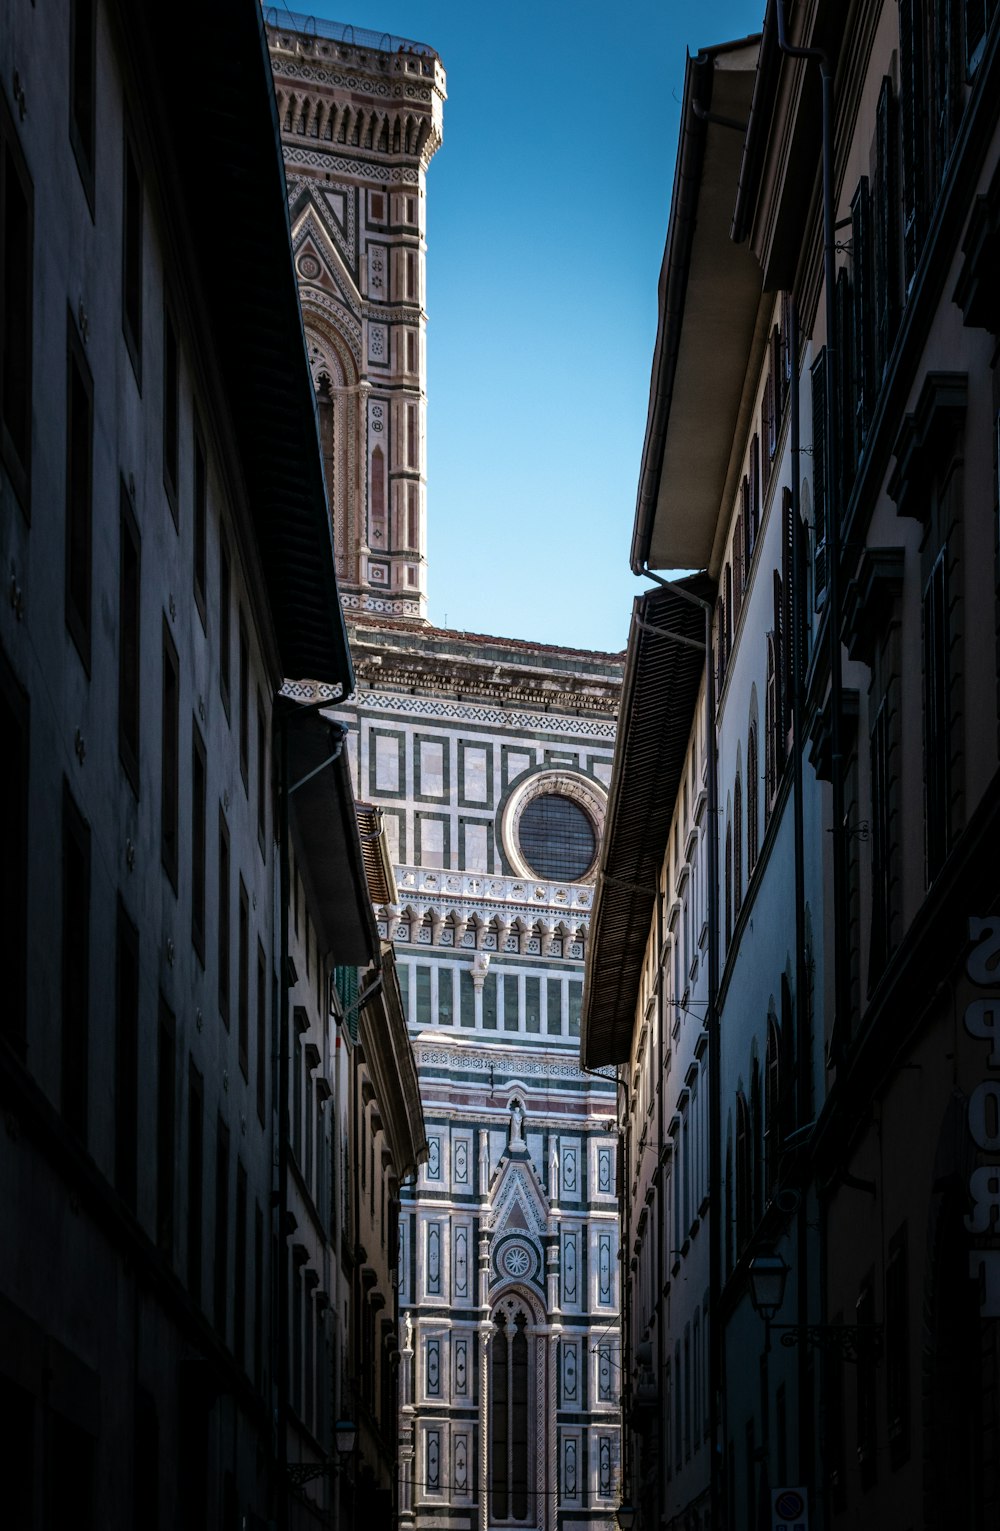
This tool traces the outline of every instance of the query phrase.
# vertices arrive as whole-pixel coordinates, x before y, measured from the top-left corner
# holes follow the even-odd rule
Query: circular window
[[[590,817],[582,807],[571,799],[560,794],[551,793],[533,798],[525,807],[519,819],[518,836],[521,850],[525,860],[539,876],[550,879],[574,882],[585,876],[592,864],[596,849],[596,837]]]
[[[511,869],[516,877],[552,882],[579,883],[593,880],[606,808],[606,797],[600,785],[589,778],[571,771],[547,770],[529,776],[514,788],[504,807],[500,822],[500,838]]]

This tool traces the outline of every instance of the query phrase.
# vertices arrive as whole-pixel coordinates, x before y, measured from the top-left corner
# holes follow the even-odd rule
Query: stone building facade
[[[399,1262],[401,1333],[400,1524],[409,1526],[514,1524],[541,1528],[607,1522],[618,1495],[618,1248],[613,1081],[581,1071],[578,1057],[582,967],[611,752],[620,666],[616,656],[573,653],[430,629],[359,628],[355,636],[360,665],[351,739],[358,788],[380,806],[396,847],[399,905],[378,911],[383,930],[392,939],[416,1053],[428,1142],[428,1158],[401,1198]],[[547,814],[569,823],[536,835]]]
[[[330,709],[345,724],[357,796],[381,811],[399,898],[378,911],[382,936],[393,944],[402,1002],[415,1047],[427,1136],[427,1160],[400,1193],[398,1279],[401,1332],[385,1327],[386,1345],[398,1346],[400,1421],[397,1513],[404,1526],[579,1525],[608,1521],[618,1495],[618,1278],[613,1080],[581,1071],[578,1060],[583,964],[614,735],[621,658],[435,629],[427,623],[423,430],[426,390],[424,282],[425,174],[441,138],[446,75],[433,49],[281,13],[267,14],[288,182],[292,238],[325,447],[336,555],[359,681],[353,699]],[[363,1427],[369,1410],[360,1376],[353,1392]]]

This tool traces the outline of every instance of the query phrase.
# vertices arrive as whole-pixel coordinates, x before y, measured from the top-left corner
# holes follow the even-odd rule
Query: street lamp
[[[749,1266],[749,1280],[751,1301],[755,1311],[763,1318],[768,1329],[775,1315],[782,1305],[789,1271],[789,1267],[780,1255],[772,1254],[755,1255]]]
[[[357,1428],[354,1421],[343,1419],[337,1421],[334,1427],[334,1433],[337,1450],[342,1460],[346,1460],[353,1453],[357,1432]]]
[[[633,1531],[637,1517],[637,1508],[628,1502],[622,1502],[616,1509],[616,1519],[620,1531]]]

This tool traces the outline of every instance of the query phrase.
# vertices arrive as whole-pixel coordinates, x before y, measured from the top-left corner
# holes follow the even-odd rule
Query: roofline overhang
[[[428,1144],[415,1057],[405,1018],[392,947],[387,942],[381,952],[381,987],[366,1001],[366,985],[361,992],[359,1032],[397,1176],[400,1181],[407,1179],[427,1157]]]
[[[634,601],[615,755],[588,941],[581,1018],[581,1062],[586,1069],[624,1062],[629,1056],[641,975],[673,815],[705,667],[705,603],[711,609],[716,585],[703,573],[646,592]]]
[[[687,60],[678,147],[666,243],[659,281],[659,315],[630,556],[632,570],[709,568],[759,302],[759,271],[747,247],[733,245],[730,235],[745,125],[749,110],[760,39],[757,35],[706,50]],[[662,519],[673,510],[673,500],[663,501],[671,475],[683,480],[678,487],[677,526],[665,527]],[[674,464],[666,460],[675,443],[689,447]],[[692,275],[697,285],[697,316],[690,312]],[[722,395],[714,383],[724,365],[728,384]],[[714,407],[706,412],[701,401],[707,391],[714,399]]]

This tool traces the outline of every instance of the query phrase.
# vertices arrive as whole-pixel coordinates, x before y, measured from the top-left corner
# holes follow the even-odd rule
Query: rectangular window
[[[239,621],[239,748],[240,770],[245,790],[249,793],[249,648],[247,632],[242,612]]]
[[[548,978],[546,982],[547,986],[547,1034],[552,1035],[562,1035],[562,981],[557,978]]]
[[[196,423],[194,433],[193,529],[193,581],[195,602],[204,629],[207,621],[207,526],[208,518],[207,495],[207,463],[205,450],[199,429]]]
[[[419,965],[416,969],[416,1018],[419,1024],[423,1026],[431,1025],[434,1019],[431,1013],[431,968]]]
[[[139,795],[141,573],[139,532],[130,495],[123,480],[120,491],[119,644],[118,705],[118,739],[120,760],[135,794]]]
[[[33,189],[5,101],[0,97],[0,270],[0,450],[25,517],[30,517],[30,480],[33,270]]]
[[[891,904],[890,869],[889,745],[888,700],[883,698],[876,714],[870,737],[871,803],[872,810],[871,841],[871,922],[868,977],[869,991],[873,989],[883,970],[889,948]]]
[[[507,972],[504,976],[504,1000],[503,1004],[504,1030],[508,1032],[516,1032],[519,1027],[519,985],[517,975]]]
[[[482,995],[482,1024],[484,1029],[497,1030],[497,979],[495,973],[488,973],[484,981]]]
[[[856,1402],[857,1456],[863,1488],[871,1487],[877,1476],[877,1435],[876,1416],[877,1394],[876,1348],[871,1339],[860,1341],[856,1373]],[[871,1334],[875,1316],[874,1301],[874,1273],[870,1271],[862,1284],[856,1306],[856,1321],[864,1333]]]
[[[580,1037],[580,1022],[582,999],[582,984],[577,982],[569,982],[568,989],[569,1012],[568,1019],[568,1035],[572,1037]]]
[[[245,1365],[246,1298],[247,1172],[242,1162],[238,1158],[236,1181],[236,1218],[234,1252],[234,1269],[235,1289],[233,1303],[233,1346],[235,1358],[240,1365]]]
[[[230,715],[231,656],[231,563],[228,543],[224,535],[220,534],[219,640],[220,690],[227,719]]]
[[[262,1209],[255,1203],[254,1216],[254,1298],[253,1321],[253,1376],[255,1385],[260,1388],[263,1378],[264,1300],[264,1230]]]
[[[238,974],[238,1042],[239,1064],[244,1079],[248,1079],[249,1013],[249,901],[246,887],[241,876],[239,882]]]
[[[228,829],[220,807],[218,834],[218,907],[217,911],[218,935],[217,951],[218,965],[218,1001],[220,1015],[227,1029],[229,1025],[231,968],[230,945],[230,845]]]
[[[941,869],[949,847],[950,764],[949,755],[949,697],[950,691],[946,561],[947,550],[942,548],[933,567],[923,595],[923,645],[924,759],[926,824],[926,876],[929,885]]]
[[[71,314],[67,323],[66,498],[65,575],[65,613],[67,626],[89,674],[90,654],[92,552],[92,510],[93,382]]]
[[[138,933],[119,898],[117,917],[115,1063],[114,1086],[115,1114],[115,1186],[129,1207],[135,1208],[137,1180],[137,1125],[139,968]]]
[[[170,310],[165,305],[163,317],[163,478],[169,506],[175,527],[178,523],[179,398],[179,349],[176,331]]]
[[[418,418],[417,411],[417,405],[406,405],[407,445],[407,465],[414,468],[419,466]]]
[[[71,143],[92,215],[94,210],[96,91],[96,22],[97,0],[71,0],[70,27],[69,131]]]
[[[262,1127],[265,1123],[266,1103],[266,1083],[268,1060],[267,1037],[267,970],[265,953],[262,944],[258,941],[257,958],[256,1030],[257,1034],[256,1099],[257,1114]]]
[[[266,745],[267,723],[262,692],[257,687],[256,696],[257,768],[257,827],[259,847],[266,861],[267,797],[267,756]]]
[[[167,619],[163,619],[161,766],[161,861],[176,893],[178,876],[179,702],[180,682],[178,657],[169,630]]]
[[[159,1004],[157,1067],[157,1149],[156,1167],[157,1187],[157,1245],[168,1263],[172,1263],[174,1235],[175,1193],[175,1053],[176,1031],[175,1017],[161,994]]]
[[[229,1145],[230,1137],[228,1128],[220,1115],[217,1119],[215,1180],[214,1280],[213,1307],[215,1325],[222,1338],[226,1340],[228,1301],[228,1235]]]
[[[418,369],[417,356],[417,334],[411,330],[406,333],[406,368],[408,372],[412,374],[416,373]]]
[[[65,1122],[81,1139],[86,1140],[88,1119],[90,886],[91,862],[90,830],[71,795],[65,780],[63,785],[62,852],[62,997],[61,1108]]]
[[[207,775],[206,749],[197,724],[192,719],[192,757],[191,802],[192,811],[191,852],[192,879],[191,896],[191,927],[192,943],[203,968],[205,963],[206,908],[206,853]]]
[[[124,336],[137,381],[141,385],[143,270],[143,187],[133,143],[127,133],[124,140],[122,240],[122,323]]]
[[[190,1293],[196,1304],[201,1302],[203,1205],[202,1200],[203,1172],[203,1079],[193,1062],[189,1060],[188,1091],[187,1238],[187,1280]]]
[[[890,1240],[886,1273],[885,1302],[885,1340],[887,1429],[891,1465],[896,1468],[908,1458],[910,1447],[909,1402],[910,1386],[910,1348],[907,1255],[907,1231],[905,1223]]]

